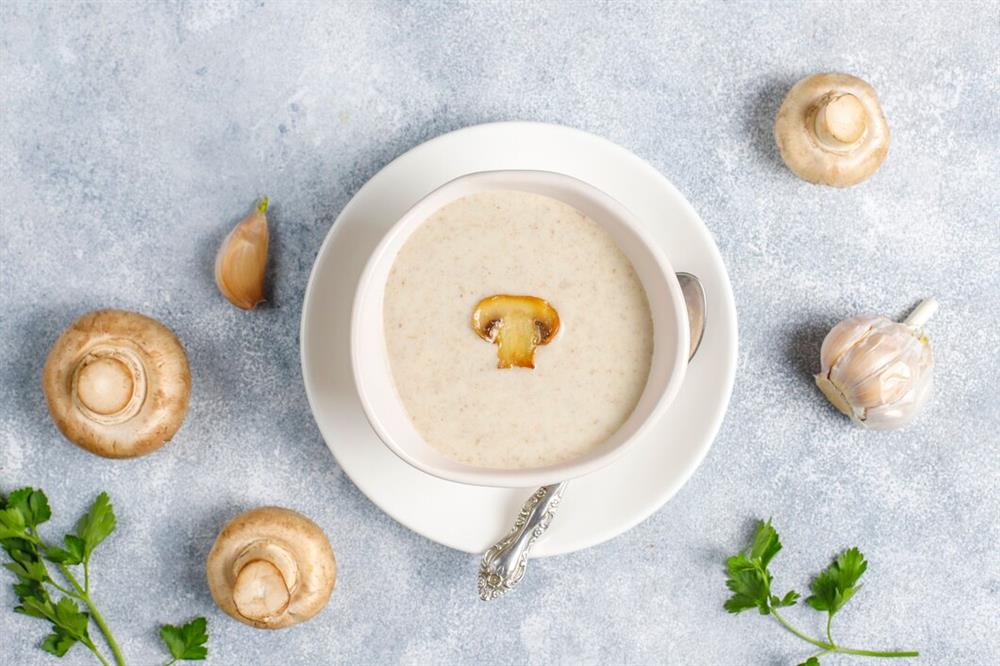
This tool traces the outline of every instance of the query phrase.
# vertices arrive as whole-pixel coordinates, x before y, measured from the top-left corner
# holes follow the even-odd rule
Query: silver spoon
[[[486,551],[481,560],[478,578],[478,588],[480,599],[487,600],[498,598],[518,584],[523,578],[532,546],[545,533],[552,521],[560,502],[562,494],[569,481],[539,488],[524,504],[510,532],[501,540]],[[706,300],[704,290],[698,278],[688,273],[678,271],[677,276],[686,303],[690,333],[689,362],[699,348],[704,332],[706,312]]]

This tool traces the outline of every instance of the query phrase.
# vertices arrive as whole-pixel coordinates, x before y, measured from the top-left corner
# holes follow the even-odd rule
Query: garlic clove
[[[891,430],[900,428],[909,424],[923,408],[928,401],[933,391],[933,376],[931,372],[923,372],[918,381],[911,385],[910,391],[901,399],[896,402],[867,410],[864,422],[865,427],[875,430]]]
[[[897,360],[882,368],[876,373],[871,374],[847,389],[846,394],[851,403],[871,408],[895,403],[904,397],[912,383],[914,371],[905,360]]]
[[[869,332],[877,321],[879,317],[865,316],[858,316],[838,323],[827,335],[821,347],[821,364],[823,372],[827,373],[845,351],[851,348]]]
[[[856,417],[853,409],[841,390],[823,374],[819,374],[814,377],[817,385],[831,403],[842,413],[852,418]]]
[[[927,402],[932,386],[933,358],[929,342],[920,327],[937,309],[936,301],[929,299],[921,304],[904,323],[895,323],[883,317],[856,317],[840,323],[831,330],[821,347],[821,371],[815,378],[817,385],[834,406],[860,424],[873,429],[893,429],[907,425]]]
[[[906,327],[883,318],[879,318],[865,335],[845,350],[830,368],[829,377],[841,386],[854,387],[869,379],[872,375],[881,374],[882,370],[905,353],[913,337]]]
[[[266,215],[268,198],[264,197],[256,209],[239,223],[226,238],[218,252],[215,265],[215,280],[220,291],[233,305],[246,310],[251,309],[264,300],[263,289],[268,253],[269,236]]]

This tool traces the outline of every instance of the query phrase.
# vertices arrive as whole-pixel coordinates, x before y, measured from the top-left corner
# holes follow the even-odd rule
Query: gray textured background
[[[447,3],[237,1],[90,4],[1,0],[0,10],[0,488],[42,486],[57,509],[52,529],[68,528],[99,489],[111,492],[121,527],[96,555],[95,595],[134,664],[164,661],[155,625],[204,613],[209,619],[214,664],[466,663],[795,664],[808,647],[759,615],[725,615],[722,558],[744,544],[754,517],[773,515],[787,546],[776,561],[777,587],[803,589],[834,552],[857,543],[871,560],[866,587],[834,623],[845,644],[921,649],[926,664],[986,664],[1000,657],[1000,494],[1000,223],[999,6],[995,3]],[[474,595],[475,558],[437,546],[394,523],[359,493],[335,464],[310,417],[299,371],[297,331],[302,297],[313,256],[339,210],[367,179],[399,153],[447,130],[505,118],[565,123],[605,136],[647,158],[686,194],[714,233],[730,270],[741,320],[740,362],[732,405],[716,443],[699,471],[671,503],[630,533],[592,550],[536,563],[522,589],[500,603],[482,604]],[[63,441],[47,415],[38,383],[44,356],[60,330],[76,316],[100,305],[139,309],[167,322],[187,345],[195,390],[187,421],[173,443],[152,456],[132,461],[101,460]],[[325,528],[337,552],[342,577],[328,608],[313,622],[278,633],[253,631],[216,611],[203,580],[202,565],[219,526],[236,512],[265,502],[301,509]],[[828,407],[811,382],[821,338],[834,321],[864,310],[898,316],[929,293],[939,296],[943,309],[928,327],[938,361],[936,398],[914,427],[896,434],[864,433]],[[771,122],[786,88],[805,74],[832,68],[868,78],[880,93],[893,134],[888,160],[871,181],[844,192],[808,186],[783,169],[770,135]],[[210,269],[218,241],[262,192],[272,196],[272,303],[248,315],[220,300]],[[41,621],[12,614],[13,596],[2,571],[0,663],[56,664],[35,647],[45,632]],[[805,629],[821,632],[821,615],[803,607],[789,612]],[[90,655],[78,646],[64,663],[89,663]]]

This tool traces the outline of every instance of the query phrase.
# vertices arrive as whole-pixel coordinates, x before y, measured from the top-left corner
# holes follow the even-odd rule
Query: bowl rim
[[[617,200],[599,188],[579,178],[554,171],[534,169],[497,169],[471,172],[455,177],[424,194],[398,218],[385,233],[367,260],[353,295],[350,326],[350,363],[354,382],[365,418],[383,445],[411,467],[443,480],[478,486],[516,488],[547,485],[578,478],[611,464],[628,450],[664,413],[680,390],[687,367],[686,351],[689,346],[687,316],[683,295],[676,274],[663,249],[651,238],[635,215]],[[478,180],[491,180],[497,178],[531,178],[539,181],[572,186],[610,210],[639,240],[664,275],[676,326],[676,343],[670,358],[671,368],[665,387],[632,434],[618,445],[596,456],[579,458],[544,467],[521,469],[476,468],[465,464],[463,469],[443,469],[428,463],[399,444],[383,424],[366,389],[357,341],[361,333],[363,300],[371,289],[380,260],[400,231],[427,202],[445,192]],[[436,210],[461,197],[491,188],[462,193],[437,206]],[[410,418],[393,383],[395,396],[401,410]],[[391,372],[387,354],[384,350],[382,357]],[[418,222],[409,233],[420,227]]]

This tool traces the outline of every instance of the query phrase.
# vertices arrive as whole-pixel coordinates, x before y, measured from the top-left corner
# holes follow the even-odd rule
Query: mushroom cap
[[[319,526],[298,512],[278,507],[265,506],[242,513],[228,522],[220,532],[207,558],[206,571],[211,594],[220,608],[233,618],[254,627],[272,629],[286,627],[311,618],[325,606],[335,586],[337,569],[334,553],[327,538]],[[276,579],[288,590],[282,590],[279,606],[270,608],[268,617],[247,617],[241,610],[247,611],[248,603],[234,599],[240,572],[244,572],[264,589]],[[248,599],[255,610],[268,603]]]
[[[43,371],[42,384],[50,412],[57,426],[66,438],[88,451],[109,458],[137,457],[154,451],[171,439],[183,422],[189,400],[191,381],[187,359],[183,346],[171,330],[156,320],[136,312],[109,309],[90,312],[80,317],[64,330],[49,352]]]
[[[818,73],[798,81],[786,95],[776,118],[774,129],[775,138],[784,162],[797,175],[808,182],[845,188],[863,181],[878,169],[887,154],[890,136],[888,126],[874,89],[862,79],[843,73]],[[819,123],[823,136],[817,130],[817,114],[824,114]]]
[[[504,318],[515,317],[531,320],[537,324],[538,337],[536,344],[547,345],[558,332],[560,327],[560,320],[557,312],[546,300],[532,296],[498,294],[484,298],[477,305],[474,311],[472,324],[475,331],[482,339],[492,342],[496,334],[495,324]]]

